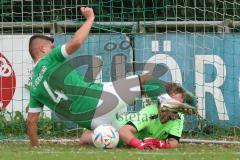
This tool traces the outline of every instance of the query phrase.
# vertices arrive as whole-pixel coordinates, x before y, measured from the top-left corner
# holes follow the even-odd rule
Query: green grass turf
[[[98,149],[91,146],[80,146],[76,144],[43,144],[38,148],[30,148],[29,144],[11,143],[0,143],[0,160],[63,160],[94,160],[98,159],[107,160],[127,160],[125,159],[134,160],[147,160],[151,159],[164,160],[187,160],[191,159],[198,160],[213,160],[223,160],[240,159],[240,145],[224,145],[190,144],[181,144],[179,148],[173,149],[169,149],[154,151],[142,151],[130,148],[107,149]]]

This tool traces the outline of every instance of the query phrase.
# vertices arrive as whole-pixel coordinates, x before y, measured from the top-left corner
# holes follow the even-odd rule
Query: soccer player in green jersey
[[[53,39],[49,37],[41,35],[35,35],[30,38],[29,45],[29,51],[32,58],[35,64],[32,77],[32,82],[30,90],[30,99],[28,115],[27,120],[28,129],[28,133],[30,140],[31,146],[38,146],[37,126],[38,118],[44,104],[45,105],[54,110],[54,107],[63,99],[67,100],[68,99],[61,89],[53,91],[50,89],[52,89],[49,85],[47,80],[52,72],[62,65],[61,64],[67,57],[78,49],[87,37],[95,18],[92,8],[85,7],[81,7],[81,11],[86,19],[85,23],[77,31],[72,39],[67,43],[61,46],[54,47]],[[100,85],[94,88],[101,88],[102,86]],[[79,76],[76,81],[82,79]],[[73,77],[69,77],[70,79]]]
[[[145,84],[146,81],[152,78],[152,75],[134,76],[127,77],[126,79],[102,84],[102,83],[87,82],[84,78],[75,68],[84,63],[84,61],[89,60],[87,56],[77,57],[67,60],[67,58],[79,48],[87,37],[94,21],[95,16],[92,8],[85,7],[81,7],[81,11],[86,20],[80,28],[76,32],[69,42],[60,46],[55,47],[53,38],[42,35],[33,35],[29,41],[29,52],[35,64],[34,66],[30,90],[30,100],[27,121],[28,133],[32,147],[38,145],[37,126],[39,115],[44,105],[45,105],[52,110],[61,118],[66,120],[73,121],[86,128],[93,129],[104,123],[110,124],[115,114],[124,107],[133,102],[136,96],[141,96],[141,86]],[[129,90],[133,90],[130,93]]]
[[[121,140],[130,146],[140,149],[151,149],[172,148],[177,147],[180,138],[182,133],[184,118],[184,114],[178,113],[159,112],[159,107],[161,107],[161,103],[165,101],[170,101],[175,102],[173,101],[183,102],[185,94],[184,89],[174,83],[166,85],[166,90],[168,92],[158,97],[159,102],[158,104],[154,103],[145,107],[137,113],[132,113],[120,115],[118,116],[118,120],[122,127],[119,129],[119,133]],[[87,129],[83,134],[80,139],[80,144],[91,144],[92,142],[91,137],[93,132]]]

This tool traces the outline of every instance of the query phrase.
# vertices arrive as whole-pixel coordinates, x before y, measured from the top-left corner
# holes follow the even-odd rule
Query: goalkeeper
[[[182,133],[184,120],[184,114],[177,112],[162,111],[160,107],[161,107],[164,102],[183,102],[185,93],[183,89],[174,83],[167,86],[167,92],[169,94],[164,94],[159,97],[159,104],[153,104],[146,107],[141,110],[137,113],[128,114],[127,116],[119,117],[119,119],[123,121],[125,125],[119,129],[119,134],[121,139],[127,144],[135,148],[142,149],[151,149],[172,148],[177,147],[180,138]]]
[[[182,133],[184,118],[184,113],[194,113],[196,109],[187,105],[179,105],[185,99],[186,94],[183,88],[174,83],[168,83],[166,86],[166,93],[158,97],[159,104],[153,103],[148,105],[138,112],[136,113],[123,114],[118,116],[118,121],[121,125],[119,133],[121,140],[130,146],[143,150],[167,148],[172,148],[177,147],[180,138]],[[80,139],[80,144],[91,144],[92,142],[91,138],[93,131],[86,130],[82,135]],[[164,108],[166,104],[172,104],[170,103],[178,104],[178,107],[170,107],[170,111]]]

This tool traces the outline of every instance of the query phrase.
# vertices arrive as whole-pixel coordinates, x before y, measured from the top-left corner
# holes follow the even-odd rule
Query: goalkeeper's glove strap
[[[133,137],[128,143],[128,145],[134,147],[135,148],[139,148],[141,145],[142,141],[135,137]]]

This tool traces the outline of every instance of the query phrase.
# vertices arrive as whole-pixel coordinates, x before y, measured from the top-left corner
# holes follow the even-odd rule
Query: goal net
[[[31,35],[38,33],[54,36],[56,45],[67,42],[73,34],[85,20],[80,11],[80,6],[89,6],[93,8],[96,16],[94,25],[88,38],[82,47],[77,51],[76,55],[89,55],[97,57],[101,63],[91,70],[90,79],[95,73],[95,69],[100,70],[93,80],[97,82],[107,82],[119,79],[135,73],[143,73],[138,67],[141,64],[151,63],[162,64],[168,69],[164,75],[158,75],[160,79],[181,84],[198,97],[198,110],[201,118],[194,116],[185,116],[184,138],[197,138],[238,140],[240,122],[239,93],[240,53],[239,55],[240,39],[239,31],[240,23],[240,2],[236,0],[204,0],[200,1],[194,0],[134,0],[130,1],[120,0],[53,0],[49,1],[41,0],[0,0],[0,64],[1,68],[0,83],[0,140],[26,139],[26,120],[29,98],[29,89],[33,64],[28,52],[28,42]],[[39,133],[42,138],[71,137],[77,137],[81,135],[82,128],[75,123],[58,119],[55,114],[45,107],[40,117],[39,124]],[[142,99],[136,99],[136,103],[128,108],[128,112],[137,111],[142,107]],[[77,70],[85,74],[87,68],[83,66]]]

